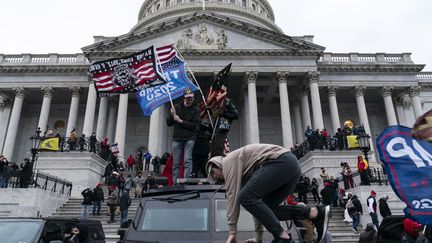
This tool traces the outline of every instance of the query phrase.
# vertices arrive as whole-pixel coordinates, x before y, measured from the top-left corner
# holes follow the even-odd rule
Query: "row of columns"
[[[110,141],[118,142],[121,160],[125,157],[124,151],[126,138],[126,134],[128,99],[128,94],[121,94],[118,103],[105,97],[100,98],[100,103],[97,124],[96,135],[98,139],[108,137]],[[311,97],[313,120],[313,127],[320,130],[324,128],[318,82],[319,82],[319,72],[311,72],[306,75],[307,86],[302,86],[300,90],[300,103],[293,104],[294,122],[297,139],[303,137],[303,131],[307,125],[312,125],[309,105],[309,93]],[[12,157],[17,134],[23,102],[27,91],[22,87],[14,87],[15,96],[12,109],[8,109],[6,100],[0,98],[0,108],[2,125],[0,129],[0,152],[8,158]],[[246,72],[245,77],[248,89],[245,99],[244,113],[247,117],[245,125],[246,129],[246,143],[260,143],[256,84],[258,76],[258,72]],[[291,113],[287,83],[289,72],[276,72],[276,78],[278,82],[279,90],[282,126],[283,145],[288,148],[293,146],[294,141],[291,126]],[[163,108],[156,109],[151,118],[149,133],[149,150],[155,154],[161,154],[163,139],[158,135],[163,129],[162,125],[164,121]],[[90,136],[94,130],[94,123],[97,99],[96,91],[93,84],[89,85],[83,129],[83,134]],[[67,137],[75,127],[77,122],[81,87],[71,87],[71,102],[66,132]],[[46,130],[52,98],[54,90],[50,87],[42,87],[43,99],[38,125],[43,132]],[[355,86],[354,90],[360,121],[364,126],[367,133],[371,134],[364,97],[366,86]],[[334,130],[340,127],[340,121],[336,97],[338,86],[327,86],[332,126]],[[389,126],[398,124],[394,108],[392,95],[393,87],[385,86],[382,91]],[[421,100],[419,96],[420,87],[414,86],[409,89],[409,98],[405,101],[411,103],[416,117],[422,114]],[[404,110],[397,106],[399,124],[408,123],[406,116],[400,115],[405,113],[406,104]]]

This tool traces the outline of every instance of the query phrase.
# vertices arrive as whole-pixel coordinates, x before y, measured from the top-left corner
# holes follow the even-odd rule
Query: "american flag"
[[[172,58],[176,56],[179,60],[181,60],[177,55],[177,53],[174,44],[168,44],[170,45],[166,45],[159,47],[157,47],[156,50],[159,61],[159,62],[161,65],[166,63],[170,61]]]
[[[210,88],[209,92],[206,98],[206,103],[208,108],[215,109],[220,108],[223,104],[227,95],[227,89],[225,85],[224,85],[226,80],[230,77],[231,71],[231,63],[224,68],[224,69],[219,72],[216,78],[216,79]],[[202,103],[200,107],[201,113],[201,119],[205,118],[207,114],[205,108],[206,108],[204,103]]]
[[[126,57],[107,60],[96,62],[90,65],[90,71],[91,79],[94,81],[96,89],[98,93],[124,93],[133,92],[166,83],[160,71],[157,66],[155,51],[154,45],[142,51]]]

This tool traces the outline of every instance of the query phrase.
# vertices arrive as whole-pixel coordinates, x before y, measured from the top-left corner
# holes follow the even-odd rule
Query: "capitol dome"
[[[198,12],[206,11],[226,17],[239,20],[248,23],[267,29],[279,32],[282,32],[275,24],[273,11],[267,0],[205,0],[205,10],[203,10],[203,5],[202,0],[145,0],[140,10],[137,24],[133,27],[131,31],[135,31],[142,30],[146,27],[157,23],[173,21],[183,16],[192,14]]]

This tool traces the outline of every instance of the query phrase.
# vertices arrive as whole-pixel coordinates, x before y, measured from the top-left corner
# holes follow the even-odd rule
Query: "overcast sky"
[[[432,0],[268,0],[274,9],[277,25],[288,35],[315,35],[314,42],[327,48],[326,52],[345,53],[350,52],[373,53],[379,52],[394,53],[411,52],[414,63],[427,64],[425,71],[432,71],[432,52],[431,48],[432,36]],[[0,53],[13,54],[30,53],[34,54],[57,53],[81,53],[80,48],[93,43],[93,35],[115,36],[127,33],[136,24],[139,8],[144,0],[15,0],[11,1],[3,0],[0,4]]]

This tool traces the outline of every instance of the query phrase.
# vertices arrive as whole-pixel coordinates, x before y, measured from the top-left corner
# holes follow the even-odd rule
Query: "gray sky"
[[[380,52],[393,53],[411,52],[414,63],[427,64],[425,71],[432,71],[432,52],[430,45],[432,38],[432,16],[430,12],[432,8],[432,0],[274,0],[268,0],[272,6],[275,13],[277,25],[288,35],[315,35],[314,42],[327,48],[326,52],[345,53],[351,52],[370,53]],[[79,53],[81,47],[92,44],[94,35],[116,36],[127,33],[136,23],[139,9],[144,0],[19,0],[9,1],[3,0],[0,4],[0,53],[11,54],[31,53],[35,54],[56,53]]]

